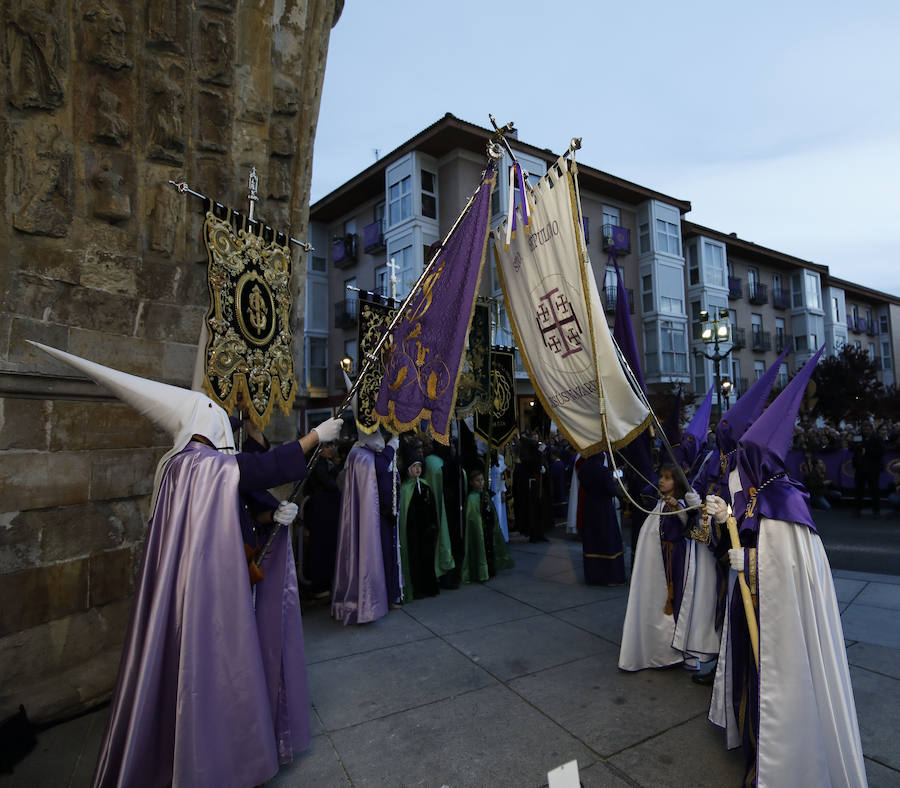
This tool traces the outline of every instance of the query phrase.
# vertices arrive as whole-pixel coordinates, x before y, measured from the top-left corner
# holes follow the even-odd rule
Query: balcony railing
[[[732,327],[731,330],[733,350],[739,350],[746,347],[746,332],[744,328],[736,327]]]
[[[856,321],[856,333],[865,333],[867,328],[867,321],[862,317],[858,317]]]
[[[736,300],[741,299],[743,295],[742,288],[742,278],[729,276],[728,278],[729,294],[729,300]]]
[[[748,390],[748,379],[745,377],[740,377],[735,382],[736,394],[740,395],[744,393]]]
[[[377,254],[385,250],[385,245],[383,231],[383,220],[378,220],[368,225],[363,228],[363,241],[365,254]]]
[[[874,336],[878,334],[877,326],[874,320],[866,320],[865,331],[869,336]]]
[[[776,352],[781,353],[787,348],[793,348],[793,336],[783,332],[776,332],[775,337],[775,348]]]
[[[757,282],[752,282],[748,282],[748,299],[751,304],[759,305],[768,303],[768,296],[767,285]]]
[[[604,251],[618,255],[629,253],[631,251],[630,242],[630,231],[626,228],[610,224],[603,224],[603,230],[602,247]]]
[[[770,332],[758,331],[751,331],[752,339],[751,338],[752,350],[756,352],[761,352],[771,350],[772,345]]]
[[[340,268],[346,267],[356,261],[357,257],[357,234],[349,234],[345,236],[340,236],[333,238],[332,243],[333,263]]]
[[[347,299],[335,303],[335,315],[334,324],[336,328],[345,328],[343,329],[353,328],[357,325],[358,311],[358,299]]]
[[[603,292],[604,308],[606,312],[615,312],[617,301],[617,287],[606,287]],[[626,290],[630,314],[634,314],[634,306],[633,289],[627,287]]]
[[[781,288],[773,288],[773,304],[775,308],[782,309],[790,308],[790,294],[788,290]]]

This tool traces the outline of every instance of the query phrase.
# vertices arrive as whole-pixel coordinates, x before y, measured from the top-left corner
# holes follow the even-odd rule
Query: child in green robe
[[[510,556],[498,522],[496,511],[489,494],[484,488],[484,472],[477,468],[469,472],[469,493],[466,505],[465,553],[462,569],[462,582],[467,583],[476,581],[483,582],[494,576],[499,569],[511,568],[514,564]]]
[[[430,485],[421,477],[423,464],[421,457],[415,455],[408,467],[407,478],[401,486],[399,520],[400,557],[403,577],[402,599],[404,603],[427,596],[433,596],[440,593],[435,573],[435,554],[438,532],[438,522],[436,500]]]

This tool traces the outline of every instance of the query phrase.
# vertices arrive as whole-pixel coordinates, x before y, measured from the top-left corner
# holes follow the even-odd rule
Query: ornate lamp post
[[[724,308],[719,308],[711,318],[709,311],[701,310],[700,317],[702,326],[701,333],[701,338],[707,346],[713,345],[713,353],[697,351],[698,354],[714,362],[717,397],[717,404],[719,416],[723,413],[722,406],[722,398],[725,397],[727,405],[732,386],[731,381],[726,378],[723,382],[721,377],[720,362],[724,360],[730,355],[733,348],[730,335],[729,311]],[[725,351],[720,350],[720,343],[729,345]],[[726,390],[725,382],[729,383]]]

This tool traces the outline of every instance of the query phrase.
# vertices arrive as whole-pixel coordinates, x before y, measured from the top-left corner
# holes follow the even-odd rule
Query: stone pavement
[[[534,545],[514,541],[510,548],[517,565],[485,584],[469,586],[409,605],[368,626],[344,628],[330,619],[326,603],[304,606],[304,624],[312,704],[313,738],[311,749],[279,773],[270,786],[542,786],[550,769],[576,758],[583,786],[711,787],[738,785],[743,770],[740,751],[725,751],[721,732],[705,721],[711,690],[693,684],[683,668],[626,674],[617,670],[617,657],[628,589],[583,586],[579,543],[559,537]],[[900,705],[900,576],[835,571],[869,782],[875,788],[900,785],[900,750],[895,731]],[[103,708],[40,733],[37,747],[0,786],[81,786],[89,783],[107,712]]]

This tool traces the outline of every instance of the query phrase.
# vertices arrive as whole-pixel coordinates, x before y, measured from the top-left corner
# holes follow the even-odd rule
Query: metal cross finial
[[[258,177],[255,165],[251,167],[248,180],[249,192],[248,198],[250,202],[249,211],[249,218],[252,222],[254,220],[255,204],[258,200]]]
[[[396,300],[396,288],[398,281],[396,274],[396,270],[400,267],[392,256],[387,265],[391,272],[390,277],[391,296],[392,300]]]

